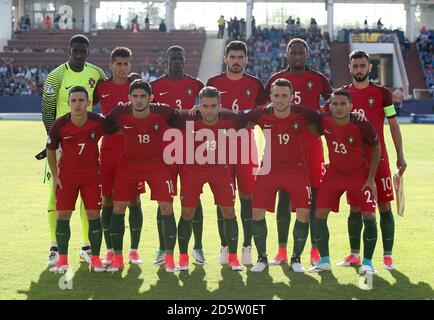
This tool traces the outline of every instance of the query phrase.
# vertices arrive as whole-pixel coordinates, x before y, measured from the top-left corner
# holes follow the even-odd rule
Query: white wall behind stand
[[[3,47],[6,45],[8,40],[11,39],[12,33],[12,0],[0,0],[0,51],[3,51]]]

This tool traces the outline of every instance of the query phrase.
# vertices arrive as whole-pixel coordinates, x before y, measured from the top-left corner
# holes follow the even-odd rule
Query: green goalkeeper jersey
[[[102,69],[90,63],[85,63],[83,70],[80,72],[76,72],[71,69],[67,61],[50,72],[44,84],[44,88],[42,102],[42,119],[47,132],[47,133],[56,119],[71,111],[67,103],[69,91],[73,86],[82,86],[87,89],[91,103],[89,109],[91,111],[93,104],[93,94],[98,81],[106,79],[106,75]]]

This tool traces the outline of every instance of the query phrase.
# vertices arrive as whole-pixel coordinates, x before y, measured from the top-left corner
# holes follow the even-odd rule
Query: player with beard
[[[284,78],[290,81],[294,90],[293,93],[294,97],[293,104],[308,107],[316,110],[320,110],[320,97],[328,100],[332,92],[332,89],[329,82],[325,76],[319,72],[308,68],[307,61],[309,51],[308,44],[303,40],[299,38],[294,38],[287,44],[288,69],[277,73],[271,76],[266,85],[266,89],[267,97],[269,97],[272,83],[279,78]],[[306,157],[312,190],[312,196],[313,200],[310,210],[310,217],[313,218],[315,210],[315,202],[316,196],[324,171],[324,157],[323,148],[321,140],[316,133],[308,133],[307,137],[303,140],[306,153]],[[288,261],[287,252],[286,250],[288,238],[291,215],[289,198],[287,193],[280,191],[276,218],[277,222],[279,249],[278,253],[274,259],[270,261],[270,264],[278,264]],[[294,226],[293,234],[295,243],[299,241],[298,239],[304,239],[309,231],[309,223],[304,223],[297,220]],[[313,228],[313,219],[310,220],[310,227],[312,248],[310,254],[311,265],[315,265],[319,261],[320,257],[319,252],[313,238],[312,232]],[[295,261],[300,259],[300,257],[291,257],[291,264]]]
[[[200,80],[184,73],[185,61],[185,49],[179,46],[172,46],[167,49],[166,55],[168,68],[168,73],[150,82],[154,96],[154,102],[164,103],[178,109],[189,109],[193,107],[200,91],[205,86]],[[197,264],[204,264],[206,261],[203,250],[202,240],[203,224],[203,212],[201,204],[199,200],[192,222],[192,227],[195,241],[192,255]],[[162,230],[161,210],[157,208],[157,227],[159,238],[159,249],[153,263],[160,264],[164,262],[165,245]],[[177,164],[168,166],[174,183],[175,195],[177,194],[177,180],[180,168]]]
[[[232,41],[226,46],[225,51],[224,61],[226,65],[226,71],[209,79],[206,86],[212,86],[218,89],[220,93],[222,107],[233,111],[240,112],[265,105],[266,100],[264,88],[262,83],[259,79],[244,72],[248,60],[246,43],[239,41]],[[251,150],[250,154],[255,154],[256,156],[250,157],[248,164],[241,164],[241,150],[238,150],[238,156],[237,163],[234,167],[236,184],[239,191],[240,204],[244,238],[242,250],[241,263],[245,265],[252,264],[251,248],[252,234],[252,193],[254,188],[255,180],[254,170],[257,166],[257,154],[256,142],[254,138],[253,131],[251,131],[250,146]],[[224,236],[223,223],[224,220],[220,210],[217,207],[218,221],[218,226],[221,243],[220,264],[228,264],[228,244]]]
[[[397,121],[396,113],[390,91],[386,88],[369,81],[369,74],[372,68],[369,55],[363,51],[352,51],[349,56],[349,70],[353,78],[353,82],[343,88],[348,91],[351,96],[353,107],[352,111],[358,112],[363,117],[372,122],[378,134],[381,145],[381,157],[375,179],[376,185],[378,192],[378,207],[380,214],[380,226],[382,235],[384,255],[383,256],[383,267],[388,270],[395,269],[392,257],[392,252],[394,240],[395,225],[390,203],[393,199],[393,193],[391,175],[387,151],[384,138],[384,120],[387,118],[390,130],[396,151],[397,159],[396,165],[401,176],[406,169],[407,165],[404,156],[402,138],[399,125]],[[348,221],[348,228],[351,250],[351,254],[337,265],[343,266],[360,265],[360,251],[361,233],[363,225],[362,217],[360,209],[360,203],[348,194],[348,201],[351,206]]]

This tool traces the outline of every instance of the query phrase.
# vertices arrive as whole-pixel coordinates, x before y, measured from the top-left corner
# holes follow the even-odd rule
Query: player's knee
[[[181,211],[182,218],[189,221],[193,219],[195,213],[195,209],[197,208],[188,207],[190,208],[184,207],[183,207]]]
[[[141,203],[140,199],[140,195],[137,195],[133,197],[130,201],[130,205],[133,207],[139,206]]]
[[[389,202],[381,202],[383,203],[378,203],[378,208],[380,212],[384,212],[390,210],[391,208],[391,203]]]
[[[362,212],[363,220],[365,220],[369,221],[374,220],[376,216],[375,217],[375,212]]]
[[[297,210],[296,208],[297,220],[303,223],[305,223],[309,222],[309,220],[310,210],[305,208],[298,208]]]
[[[317,208],[315,211],[315,219],[322,220],[328,219],[327,218],[330,211],[330,209]]]
[[[100,214],[99,210],[86,210],[87,214],[88,220],[95,220],[99,219],[100,215]]]
[[[161,212],[162,215],[169,215],[173,214],[173,207],[172,203],[166,202],[158,202]]]
[[[224,219],[231,219],[235,218],[235,212],[234,207],[225,207],[221,206],[221,211]]]
[[[240,199],[247,200],[248,200],[252,199],[252,195],[249,193],[247,193],[239,192],[239,195]]]
[[[113,206],[113,213],[116,214],[125,214],[126,209],[128,205],[128,202],[114,201]]]
[[[254,208],[253,210],[252,208],[252,219],[256,221],[261,220],[265,218],[265,210],[263,209]]]
[[[113,198],[110,196],[103,196],[103,206],[108,207],[113,207]]]
[[[71,218],[72,212],[70,211],[58,211],[57,214],[57,219],[60,220],[70,220]]]

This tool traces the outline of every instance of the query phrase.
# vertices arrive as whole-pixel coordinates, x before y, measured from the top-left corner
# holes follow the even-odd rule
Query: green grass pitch
[[[380,273],[373,280],[373,290],[364,290],[359,287],[361,279],[353,268],[334,268],[332,273],[314,274],[293,274],[287,265],[269,268],[269,272],[255,274],[245,270],[239,274],[217,264],[219,248],[215,209],[210,191],[206,188],[202,198],[204,209],[204,249],[208,262],[204,267],[192,265],[187,273],[168,274],[161,268],[152,265],[157,243],[155,216],[156,204],[149,201],[149,194],[143,195],[144,226],[139,250],[144,262],[140,267],[127,265],[122,274],[95,274],[89,272],[86,264],[79,261],[78,252],[81,245],[81,235],[79,215],[73,215],[69,257],[71,269],[66,278],[72,280],[72,289],[62,290],[59,286],[59,275],[49,273],[46,264],[49,241],[46,207],[47,199],[47,186],[42,183],[45,162],[35,160],[34,155],[43,148],[45,140],[42,123],[29,121],[0,121],[0,299],[329,299],[433,299],[434,273],[431,265],[434,249],[434,206],[434,149],[433,144],[434,126],[424,125],[401,125],[408,168],[406,174],[406,216],[402,218],[395,215],[396,235],[394,254],[397,271],[391,272],[382,269],[382,244],[380,236],[374,258],[374,264]],[[331,236],[330,250],[333,265],[346,255],[349,249],[346,227],[348,208],[342,199],[340,214],[330,215],[329,223]],[[267,214],[269,232],[268,251],[270,256],[275,255],[277,248],[277,238],[274,214]],[[388,127],[385,131],[392,166],[395,162],[395,154]],[[179,199],[175,198],[175,214],[178,219],[180,212]],[[308,268],[308,243],[302,261]],[[125,230],[125,248],[129,243],[129,231]],[[292,251],[292,233],[287,250]],[[291,233],[295,217],[293,213],[291,224]],[[394,212],[397,206],[393,203]]]

